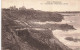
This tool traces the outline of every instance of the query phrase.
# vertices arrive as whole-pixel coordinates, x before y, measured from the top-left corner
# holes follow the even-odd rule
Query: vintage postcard
[[[1,30],[2,30],[1,36],[2,36],[1,40],[2,44],[1,46],[2,50],[80,50],[80,0],[2,0],[1,5],[2,3],[1,8],[2,12],[1,13],[2,17],[1,15],[2,21],[2,26]]]

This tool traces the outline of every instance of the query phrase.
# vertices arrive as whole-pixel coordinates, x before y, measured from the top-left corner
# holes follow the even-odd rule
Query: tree
[[[19,9],[15,7],[17,6],[12,6],[11,5],[10,10],[17,10]]]
[[[20,10],[26,10],[25,6],[23,6],[18,9]]]

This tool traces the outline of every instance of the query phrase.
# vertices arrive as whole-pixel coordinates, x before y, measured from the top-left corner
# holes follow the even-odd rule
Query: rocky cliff
[[[46,21],[48,21],[49,20],[58,22],[62,20],[63,18],[59,13],[59,17],[58,14],[54,14],[50,12],[41,12],[43,11],[40,12],[32,10],[25,10],[27,11],[19,10],[12,10],[6,9],[8,10],[4,9],[6,10],[2,10],[2,50],[73,50],[71,49],[62,43],[53,35],[51,30],[44,28],[42,30],[38,30],[32,29],[34,28],[29,25],[28,24],[30,20]],[[25,23],[26,21],[26,25]],[[35,15],[37,16],[34,16]]]

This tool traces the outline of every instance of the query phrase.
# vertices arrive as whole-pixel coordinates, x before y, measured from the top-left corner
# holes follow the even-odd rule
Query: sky
[[[79,7],[80,3],[80,0],[2,0],[2,8],[9,8],[10,6],[14,6],[14,5],[18,8],[24,6],[28,9],[30,8],[34,8],[36,10],[51,11],[53,11],[51,12],[56,11],[80,11],[80,5]]]

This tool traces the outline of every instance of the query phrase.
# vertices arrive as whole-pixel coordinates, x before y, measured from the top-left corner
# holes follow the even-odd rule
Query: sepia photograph
[[[1,0],[1,50],[80,50],[80,0]]]

